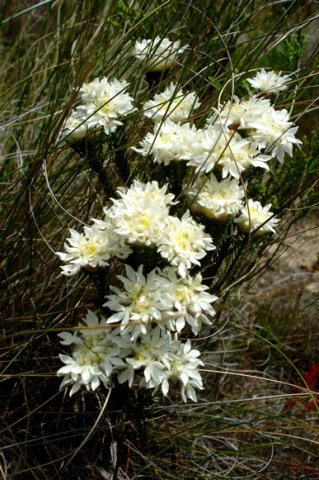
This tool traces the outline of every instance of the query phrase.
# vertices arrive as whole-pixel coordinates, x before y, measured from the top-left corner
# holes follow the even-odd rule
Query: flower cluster
[[[270,101],[270,99],[253,96],[246,100],[242,100],[235,96],[232,100],[226,103],[221,110],[214,109],[214,113],[209,120],[209,125],[217,125],[231,132],[236,131],[237,134],[243,135],[247,142],[251,144],[256,151],[265,153],[269,158],[277,158],[282,164],[286,153],[292,157],[293,146],[301,144],[301,141],[295,137],[298,128],[290,121],[288,111],[284,109],[280,110],[276,110]]]
[[[271,156],[263,153],[257,148],[256,144],[242,137],[235,131],[226,131],[215,125],[209,126],[203,130],[196,130],[195,126],[187,124],[177,124],[168,119],[154,128],[154,133],[148,133],[142,142],[140,148],[132,147],[135,151],[145,156],[152,155],[155,162],[167,165],[174,161],[186,161],[187,165],[194,168],[197,177],[193,186],[185,189],[190,201],[190,208],[193,213],[200,213],[214,220],[223,221],[238,214],[243,206],[244,189],[239,183],[242,179],[242,175],[245,170],[252,167],[260,167],[268,170],[267,162],[271,160]],[[176,219],[170,221],[174,240],[179,227]],[[173,239],[169,237],[170,242],[172,255],[176,257]],[[223,178],[219,182],[214,172]],[[259,232],[273,231],[263,229]],[[159,251],[164,251],[162,246]],[[240,228],[242,223],[238,222]]]
[[[118,188],[119,199],[112,199],[113,205],[109,208],[104,209],[106,217],[110,218],[113,223],[115,232],[130,245],[144,246],[159,245],[165,232],[163,225],[169,215],[169,207],[174,204],[174,195],[167,193],[167,185],[160,187],[156,181],[145,184],[135,179],[130,189],[122,188]]]
[[[197,401],[196,389],[203,389],[202,379],[198,369],[204,363],[199,359],[200,353],[197,349],[192,349],[190,339],[185,343],[178,341],[177,334],[173,335],[169,332],[156,327],[150,330],[132,345],[132,353],[126,357],[127,364],[118,377],[119,384],[127,381],[130,386],[134,383],[136,372],[140,372],[139,385],[141,387],[151,388],[155,390],[160,387],[164,396],[168,395],[170,381],[174,382],[179,381],[181,385],[181,397],[185,403],[189,397],[192,401]]]
[[[188,323],[195,335],[200,331],[203,323],[210,324],[210,318],[214,316],[215,312],[211,304],[216,301],[217,297],[208,293],[208,287],[202,284],[202,278],[199,273],[194,277],[188,274],[185,278],[179,276],[174,268],[168,266],[162,270],[156,268],[144,277],[142,265],[136,272],[126,264],[126,276],[117,276],[125,288],[111,287],[113,294],[107,296],[108,301],[104,305],[114,312],[106,322],[120,324],[120,329],[131,336],[131,341],[147,333],[148,327],[152,324],[156,324],[162,329],[180,332]]]
[[[110,314],[107,319],[103,318],[100,322],[92,312],[87,315],[86,325],[91,328],[87,331],[82,329],[72,335],[66,332],[60,335],[64,345],[74,346],[72,356],[60,355],[65,366],[58,371],[58,375],[65,375],[62,386],[73,384],[70,393],[74,393],[83,385],[89,390],[95,390],[101,383],[109,389],[113,377],[117,374],[119,383],[126,381],[132,386],[137,384],[155,390],[160,386],[163,394],[167,396],[170,380],[179,379],[181,383],[181,395],[184,401],[188,398],[196,400],[195,388],[201,389],[203,384],[197,367],[203,364],[198,358],[200,352],[191,349],[191,342],[181,343],[177,335],[187,326],[194,335],[198,334],[204,324],[210,325],[215,313],[212,305],[217,299],[202,282],[202,274],[191,275],[193,265],[200,265],[200,261],[207,253],[215,248],[209,235],[204,231],[204,227],[195,221],[187,210],[181,218],[170,214],[170,207],[177,203],[165,184],[162,188],[156,181],[145,183],[135,180],[130,188],[118,188],[118,199],[112,199],[112,205],[104,209],[105,219],[93,219],[93,227],[85,227],[82,234],[72,229],[71,236],[65,243],[65,252],[56,253],[66,263],[61,270],[66,276],[75,275],[80,269],[91,270],[97,267],[106,267],[112,257],[128,261],[133,249],[152,247],[156,249],[159,261],[168,265],[162,269],[158,267],[144,274],[142,264],[136,271],[128,264],[124,265],[126,275],[117,275],[122,287],[111,285],[104,306]]]
[[[267,205],[263,208],[260,202],[249,199],[246,205],[242,208],[240,212],[240,216],[235,220],[244,232],[253,232],[257,235],[261,235],[265,233],[269,232],[276,233],[275,228],[279,221],[278,219],[274,218],[274,215],[270,212],[271,204]]]
[[[193,265],[200,265],[199,260],[203,258],[207,252],[215,248],[209,235],[204,231],[204,227],[196,222],[187,210],[181,219],[175,216],[169,215],[169,206],[174,203],[174,195],[167,193],[167,185],[160,188],[156,181],[145,184],[135,180],[131,188],[127,189],[119,188],[118,193],[121,199],[113,199],[113,206],[104,209],[106,219],[102,220],[95,219],[93,227],[85,227],[82,235],[71,228],[71,236],[64,244],[66,252],[56,252],[63,262],[68,262],[62,269],[64,274],[69,275],[75,274],[83,267],[87,268],[107,265],[110,258],[114,256],[124,260],[132,252],[131,247],[156,247],[159,254],[171,265],[175,266],[182,277],[186,276],[187,270],[191,269]]]
[[[204,129],[199,129],[188,123],[183,124],[172,121],[169,107],[166,106],[167,118],[160,123],[156,123],[152,132],[148,132],[138,147],[133,147],[135,151],[145,156],[152,156],[155,162],[167,165],[174,161],[185,161],[189,167],[195,167],[196,173],[209,173],[214,170],[220,170],[223,178],[229,176],[239,179],[242,173],[252,167],[268,168],[267,164],[272,158],[276,158],[283,164],[285,154],[292,156],[293,146],[302,143],[295,136],[297,129],[289,119],[289,113],[285,110],[275,110],[268,99],[253,97],[248,100],[241,101],[235,96],[233,101],[225,104],[221,110],[214,109]]]
[[[180,340],[182,334],[198,336],[204,325],[211,325],[215,314],[213,306],[218,297],[210,293],[200,272],[205,257],[216,248],[211,236],[198,219],[203,215],[210,232],[214,234],[215,222],[230,221],[247,235],[274,234],[279,221],[271,211],[271,203],[263,207],[260,202],[248,197],[250,172],[257,167],[269,171],[269,163],[276,159],[282,164],[286,154],[292,156],[294,147],[302,143],[296,137],[297,127],[291,122],[288,110],[275,108],[272,101],[286,86],[289,76],[262,70],[247,82],[261,93],[245,99],[234,97],[217,108],[211,108],[206,121],[197,126],[194,113],[201,105],[196,92],[187,92],[179,84],[171,83],[143,104],[139,120],[145,132],[138,142],[129,142],[131,155],[135,152],[155,162],[162,181],[143,182],[135,178],[130,186],[120,186],[103,210],[104,218],[95,218],[81,232],[71,229],[63,251],[56,253],[64,263],[62,273],[69,277],[79,273],[109,268],[109,279],[104,292],[103,317],[99,318],[89,310],[83,323],[73,332],[60,333],[61,343],[71,349],[71,355],[59,355],[64,365],[57,372],[63,378],[61,387],[70,387],[70,396],[82,388],[94,391],[102,385],[109,390],[114,384],[114,380],[131,388],[142,387],[168,395],[171,383],[179,382],[181,399],[197,401],[196,392],[204,387],[199,370],[203,364],[198,350],[192,347],[191,340]],[[94,141],[97,130],[101,129],[108,135],[116,131],[125,117],[136,110],[129,94],[127,81],[103,78],[83,85],[80,90],[81,102],[66,121],[60,135],[71,143],[86,136]],[[144,66],[146,72],[167,70],[177,64],[177,58],[186,48],[166,38],[156,37],[135,43],[134,55]],[[177,185],[171,178],[177,164],[183,164],[178,201],[169,190],[169,185]]]
[[[185,187],[192,213],[202,214],[211,219],[222,221],[240,215],[236,222],[244,232],[260,234],[270,232],[274,233],[277,222],[270,211],[271,205],[265,207],[259,206],[258,212],[263,211],[265,226],[258,228],[255,221],[243,221],[245,213],[257,202],[249,198],[243,205],[244,191],[244,176],[246,172],[255,168],[269,169],[268,163],[276,157],[282,164],[286,154],[292,156],[294,146],[300,145],[301,141],[296,138],[297,127],[290,120],[288,111],[284,109],[276,109],[269,98],[253,95],[247,99],[240,99],[235,96],[219,108],[213,108],[204,127],[199,128],[187,121],[193,109],[198,108],[199,104],[194,93],[185,95],[172,84],[161,94],[155,95],[154,100],[144,103],[145,115],[153,119],[155,124],[152,131],[147,134],[133,150],[145,157],[152,157],[154,162],[167,166],[173,163],[183,162],[194,171],[196,180]],[[264,93],[278,93],[286,89],[286,83],[289,77],[263,70],[247,81]],[[185,108],[188,103],[190,108],[182,110],[183,101]]]
[[[202,379],[197,367],[204,365],[199,358],[200,352],[196,349],[192,349],[190,339],[185,343],[180,342],[176,335],[157,327],[148,329],[148,331],[136,341],[132,342],[128,336],[122,333],[117,329],[110,330],[105,322],[105,318],[99,319],[93,312],[88,311],[83,325],[80,324],[74,333],[66,332],[59,334],[62,344],[73,347],[71,356],[60,354],[60,358],[64,365],[58,370],[57,375],[63,377],[61,387],[70,386],[70,397],[84,386],[89,391],[94,391],[102,385],[108,389],[112,387],[112,378],[116,375],[119,383],[128,382],[129,388],[135,384],[155,391],[160,387],[164,396],[168,395],[170,382],[180,381],[181,386],[181,398],[186,402],[188,398],[197,401],[195,389],[203,389]]]
[[[93,134],[97,129],[103,129],[107,135],[115,131],[117,127],[123,124],[122,119],[136,110],[133,105],[133,99],[126,91],[129,85],[127,81],[110,80],[105,77],[101,79],[95,79],[91,82],[83,84],[80,90],[81,98],[82,103],[74,110],[66,121],[59,136],[71,143]]]
[[[73,335],[69,332],[64,332],[59,335],[62,340],[62,345],[73,345],[72,357],[60,354],[60,359],[65,365],[57,371],[58,376],[64,376],[61,386],[62,389],[65,385],[72,385],[70,395],[76,393],[83,385],[88,390],[95,390],[102,384],[109,389],[111,376],[113,369],[125,365],[120,356],[123,349],[123,344],[115,332],[109,331],[106,336],[103,324],[103,317],[100,322],[98,318],[93,312],[88,311],[84,323],[84,328],[75,331]]]

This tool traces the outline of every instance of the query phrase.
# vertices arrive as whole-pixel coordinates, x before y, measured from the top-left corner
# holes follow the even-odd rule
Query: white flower
[[[161,312],[164,308],[162,299],[163,293],[163,288],[166,288],[165,283],[162,289],[163,281],[162,276],[154,269],[145,277],[143,274],[143,266],[141,265],[136,272],[131,267],[126,264],[126,277],[120,275],[118,277],[123,284],[125,291],[111,285],[111,290],[115,293],[105,297],[109,300],[103,305],[112,311],[116,312],[108,318],[107,323],[120,323],[120,329],[130,333],[132,340],[134,340],[141,334],[146,334],[147,330],[147,325],[153,322],[157,322],[161,320]]]
[[[184,402],[189,398],[195,402],[197,401],[196,393],[195,389],[203,390],[202,378],[198,370],[198,367],[203,365],[203,362],[199,359],[200,353],[197,349],[192,349],[190,339],[184,344],[180,343],[179,347],[176,351],[172,351],[169,357],[170,365],[169,378],[172,379],[178,380],[182,383],[181,390],[181,395]]]
[[[173,42],[166,38],[162,38],[157,36],[153,39],[144,39],[135,43],[134,50],[134,55],[138,60],[146,62],[146,67],[148,71],[162,71],[169,68],[176,63],[176,59],[179,54],[183,53],[186,47],[180,47],[180,40]]]
[[[82,139],[90,137],[95,134],[92,129],[90,130],[87,123],[86,118],[83,118],[77,111],[73,111],[64,124],[58,137],[69,143],[73,143]]]
[[[249,199],[247,205],[242,209],[239,217],[235,221],[239,227],[242,231],[247,232],[254,233],[254,235],[261,235],[269,232],[276,233],[275,228],[279,221],[279,220],[275,218],[270,210],[271,208],[271,204],[269,204],[264,207],[260,204],[260,202]]]
[[[149,328],[146,334],[139,339],[133,346],[133,355],[126,358],[127,366],[123,370],[118,377],[119,384],[127,381],[131,387],[135,376],[135,372],[143,371],[143,375],[139,382],[139,386],[154,390],[155,391],[160,387],[164,396],[168,395],[170,380],[181,382],[181,395],[184,402],[189,398],[197,402],[195,389],[203,389],[202,379],[197,367],[204,365],[202,361],[198,359],[200,352],[195,349],[192,350],[190,340],[183,344],[178,339],[176,334],[173,339],[169,332],[164,331],[158,327],[153,328]]]
[[[160,163],[167,165],[174,160],[188,160],[192,157],[193,145],[197,132],[195,127],[188,124],[181,125],[174,122],[169,119],[164,120],[161,124],[155,125],[153,133],[149,132],[141,142],[141,148],[132,147],[132,149],[144,156],[153,155],[154,161]]]
[[[188,210],[181,219],[168,215],[166,223],[163,227],[163,235],[158,250],[162,257],[168,261],[171,265],[176,266],[181,277],[185,277],[188,269],[195,265],[200,265],[199,261],[206,255],[208,251],[215,249],[210,235],[204,232],[204,227],[196,222],[190,215]]]
[[[228,127],[232,129],[246,129],[253,128],[252,126],[257,119],[269,109],[272,108],[270,101],[271,100],[260,97],[252,96],[246,100],[243,100],[234,95],[231,100],[225,103],[220,110],[213,108],[214,114],[207,119],[207,124],[217,126],[224,128]]]
[[[299,128],[289,121],[289,114],[286,109],[276,110],[272,107],[266,110],[259,118],[254,121],[252,125],[254,129],[250,134],[250,139],[256,143],[259,149],[264,149],[283,163],[286,152],[290,156],[292,156],[293,149],[293,145],[298,145],[302,143],[299,139],[296,139],[295,134]]]
[[[78,233],[75,229],[70,229],[71,237],[67,239],[64,245],[65,252],[56,252],[60,259],[68,265],[62,266],[62,273],[68,276],[74,275],[79,272],[82,267],[90,269],[98,267],[106,267],[110,258],[116,256],[123,259],[127,257],[131,252],[130,248],[123,244],[122,240],[113,230],[111,226],[101,221],[91,227],[84,227],[84,233]]]
[[[121,119],[136,110],[132,104],[133,99],[129,94],[125,92],[129,85],[127,81],[109,80],[105,77],[101,79],[96,79],[89,83],[84,83],[80,90],[83,104],[78,106],[76,110],[78,115],[85,119],[89,128],[93,128],[98,126],[103,127],[106,134],[115,131],[119,125],[123,124]]]
[[[107,214],[114,224],[114,228],[118,235],[125,241],[131,245],[146,246],[157,245],[158,242],[162,235],[162,226],[168,216],[169,206],[175,204],[174,200],[174,195],[167,193],[167,184],[160,188],[156,181],[144,183],[135,180],[133,184],[129,189],[119,188],[118,193],[121,198],[117,200],[112,198],[113,205],[107,212]]]
[[[257,149],[255,144],[245,139],[241,139],[234,134],[228,144],[220,154],[219,160],[216,162],[216,166],[222,170],[222,177],[225,178],[229,175],[239,180],[241,173],[252,166],[269,170],[267,163],[272,157],[269,155],[261,154],[259,150]]]
[[[203,324],[211,324],[210,318],[215,317],[215,311],[211,304],[217,300],[217,297],[208,293],[209,287],[202,284],[202,275],[199,273],[194,277],[187,275],[183,278],[178,277],[174,268],[170,267],[164,269],[162,274],[167,280],[167,288],[163,292],[161,297],[165,308],[162,313],[162,319],[167,321],[163,321],[159,324],[160,328],[164,326],[170,330],[176,331],[180,333],[187,323],[191,326],[192,332],[196,335],[200,330]]]
[[[245,130],[245,138],[251,145],[253,161],[257,161],[262,163],[254,165],[267,168],[264,162],[270,159],[269,154],[273,157],[277,157],[280,162],[283,164],[285,153],[292,156],[293,145],[297,145],[303,143],[294,136],[298,129],[289,119],[289,114],[286,109],[279,110],[275,110],[268,99],[253,96],[246,100],[242,100],[234,96],[233,101],[225,104],[221,111],[214,109],[215,114],[207,120],[208,128],[215,128],[219,126],[225,129],[228,127],[234,130]],[[225,130],[224,139],[230,134]],[[260,152],[267,153],[261,155]]]
[[[253,87],[258,90],[264,93],[271,94],[277,94],[281,91],[285,90],[287,88],[286,84],[289,79],[289,75],[282,75],[281,72],[277,73],[273,71],[265,71],[265,68],[256,73],[255,77],[247,79],[248,83]]]
[[[117,232],[129,245],[142,246],[150,246],[157,244],[162,235],[161,226],[164,221],[165,223],[166,215],[165,211],[160,209],[156,206],[150,205],[147,206],[138,204],[127,205],[123,206],[117,203],[110,211],[115,220],[115,215],[118,215],[118,221],[116,227],[115,226]]]
[[[135,203],[139,202],[144,205],[144,204],[151,203],[155,206],[156,205],[161,209],[166,211],[168,214],[168,208],[172,205],[179,203],[174,200],[174,195],[170,193],[167,193],[168,188],[168,184],[166,184],[162,187],[160,187],[157,181],[153,181],[145,183],[141,182],[135,179],[130,188],[123,187],[119,187],[117,191],[119,194],[123,202],[131,203]]]
[[[168,355],[170,351],[172,339],[169,333],[157,327],[153,328],[149,326],[145,334],[132,344],[132,354],[126,358],[126,362],[127,366],[123,370],[118,377],[119,384],[128,381],[130,386],[132,385],[135,371],[143,370],[143,376],[139,382],[140,387],[155,388],[161,385],[166,378],[165,372],[169,369],[170,365],[168,361]]]
[[[156,122],[169,118],[172,122],[180,122],[187,119],[191,115],[192,111],[198,108],[200,104],[195,93],[191,92],[187,94],[183,94],[182,90],[175,84],[171,83],[163,92],[154,96],[155,98],[144,103],[144,115]]]
[[[120,322],[120,331],[127,335],[133,340],[146,334],[151,323],[156,323],[162,329],[167,329],[180,332],[188,322],[194,334],[199,332],[203,323],[208,324],[212,323],[209,318],[214,316],[215,312],[211,304],[216,301],[217,297],[208,293],[208,287],[202,284],[202,278],[199,273],[194,277],[187,275],[183,278],[178,277],[173,267],[168,267],[163,270],[157,269],[151,271],[148,275],[144,276],[142,265],[136,272],[126,264],[126,277],[121,276],[117,277],[123,282],[124,290],[113,286],[110,287],[114,293],[106,297],[108,301],[103,305],[114,312],[108,319],[107,323]]]
[[[70,396],[78,391],[83,385],[88,390],[96,390],[102,383],[106,388],[110,388],[110,379],[113,372],[119,368],[124,366],[124,362],[120,357],[120,349],[115,340],[115,336],[105,325],[105,320],[103,317],[100,322],[98,318],[93,312],[89,310],[84,321],[86,328],[76,331],[73,335],[68,332],[64,332],[58,335],[62,338],[62,344],[73,346],[72,356],[69,356],[60,354],[60,359],[65,365],[58,370],[57,375],[64,376],[60,389],[67,385],[72,385],[70,392]]]
[[[213,169],[220,158],[220,156],[227,144],[230,140],[232,133],[224,133],[222,130],[211,127],[204,130],[197,130],[196,133],[191,140],[191,148],[189,148],[189,153],[187,159],[188,160],[187,165],[196,167],[196,173],[201,172],[209,172]]]
[[[229,175],[239,179],[242,172],[251,166],[260,167],[268,170],[267,161],[272,158],[268,155],[261,154],[254,144],[248,140],[241,137],[237,132],[217,129],[212,126],[205,130],[199,131],[196,140],[193,144],[193,154],[187,165],[196,167],[196,172],[204,173],[208,173],[215,167],[222,169],[222,177],[225,178]]]
[[[192,212],[201,213],[207,217],[214,220],[223,221],[237,214],[243,206],[244,188],[238,184],[238,181],[229,177],[219,182],[213,173],[208,177],[199,176],[193,186],[188,190],[187,194],[191,201],[190,208]]]

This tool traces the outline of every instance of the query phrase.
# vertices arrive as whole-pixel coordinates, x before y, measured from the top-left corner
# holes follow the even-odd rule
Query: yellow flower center
[[[147,357],[140,352],[138,352],[134,357],[136,360],[141,361],[145,360]]]
[[[110,102],[108,98],[102,98],[98,100],[94,102],[94,103],[99,111],[105,113],[103,114],[108,114],[110,110]]]
[[[138,216],[138,220],[137,231],[140,233],[142,233],[149,228],[151,223],[149,218],[144,214],[143,213],[139,213]]]
[[[181,232],[183,233],[179,233],[177,237],[177,244],[180,248],[184,250],[189,249],[190,245],[190,237],[188,233],[186,232]]]
[[[150,304],[150,302],[145,299],[144,299],[136,305],[136,309],[137,313],[141,313],[142,314],[148,311]]]
[[[144,288],[138,283],[137,282],[132,290],[131,296],[131,300],[132,302],[136,302],[141,296],[143,292]]]
[[[96,244],[89,242],[83,242],[80,246],[80,253],[82,257],[86,257],[92,255],[96,253],[98,249]]]

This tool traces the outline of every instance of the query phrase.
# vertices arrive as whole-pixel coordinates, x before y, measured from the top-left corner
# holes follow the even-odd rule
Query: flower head
[[[168,215],[169,206],[177,203],[173,201],[174,195],[167,193],[167,184],[160,188],[156,181],[144,183],[135,180],[133,184],[129,189],[119,188],[118,193],[121,199],[113,199],[113,206],[105,212],[113,222],[116,233],[126,242],[131,245],[142,245],[149,246],[157,244],[162,235],[162,225]]]
[[[189,117],[193,110],[197,109],[200,105],[200,104],[195,93],[191,92],[187,94],[183,94],[182,90],[178,89],[177,85],[171,83],[162,93],[156,94],[152,100],[145,102],[144,107],[144,115],[156,122],[169,118],[172,122],[180,122],[185,120]]]
[[[177,56],[182,53],[183,53],[186,47],[180,47],[180,40],[173,42],[166,38],[162,38],[157,36],[153,39],[144,39],[135,43],[134,50],[134,55],[138,60],[146,62],[147,71],[162,71],[171,67],[176,61]]]
[[[65,365],[58,370],[57,376],[65,376],[61,384],[61,388],[67,385],[72,385],[70,392],[70,396],[78,391],[83,385],[88,390],[96,390],[102,383],[106,388],[110,388],[110,381],[113,371],[124,365],[123,361],[120,357],[120,348],[115,339],[116,335],[108,329],[101,326],[105,325],[104,317],[99,321],[98,317],[89,310],[84,321],[85,329],[76,331],[73,335],[68,332],[64,332],[58,335],[62,338],[62,344],[73,346],[72,356],[69,356],[60,354],[60,359]]]
[[[237,214],[243,206],[244,188],[238,184],[238,181],[229,177],[219,182],[213,173],[208,177],[199,176],[193,186],[188,190],[187,194],[191,201],[190,209],[195,212],[202,213],[207,217],[214,220],[223,221]]]
[[[231,100],[227,102],[219,109],[213,108],[213,115],[207,119],[207,124],[217,126],[224,128],[228,127],[232,129],[248,129],[253,128],[254,123],[267,109],[272,108],[269,98],[267,99],[253,95],[246,100],[241,99],[234,95]]]
[[[191,326],[192,332],[196,335],[201,329],[203,324],[211,324],[211,318],[215,316],[215,311],[212,305],[217,299],[217,297],[208,293],[208,287],[202,284],[202,277],[200,273],[194,276],[188,274],[183,278],[179,277],[174,267],[168,267],[163,270],[162,274],[166,281],[166,289],[163,289],[162,297],[162,302],[165,308],[162,312],[162,321],[159,325],[173,331],[181,332],[187,324]]]
[[[191,145],[188,149],[187,165],[196,167],[196,173],[201,172],[209,172],[213,169],[220,158],[220,156],[231,137],[231,133],[226,133],[219,129],[212,128],[202,129],[196,131],[191,140]]]
[[[132,344],[132,353],[126,359],[126,366],[118,377],[119,384],[128,381],[129,385],[132,385],[136,371],[143,370],[143,375],[140,379],[139,384],[141,387],[152,388],[156,388],[162,384],[166,377],[165,373],[169,367],[169,363],[167,358],[170,351],[172,339],[169,333],[157,327],[148,326],[145,334]]]
[[[225,129],[224,138],[227,138],[227,126],[231,129],[239,131],[244,130],[245,134],[244,140],[250,144],[249,162],[253,165],[267,168],[266,162],[272,157],[277,157],[280,162],[283,163],[285,154],[292,156],[293,146],[301,144],[301,141],[294,136],[298,129],[290,120],[288,111],[284,109],[280,110],[275,110],[268,99],[252,96],[248,100],[244,100],[234,97],[232,102],[226,103],[221,111],[214,109],[215,113],[208,121],[208,128],[215,128],[219,126]],[[243,158],[238,164],[242,163],[242,167],[247,161]],[[238,132],[233,138],[235,140]],[[233,171],[231,175],[236,176]]]
[[[184,402],[189,398],[194,401],[197,401],[195,389],[203,389],[202,379],[197,367],[204,365],[199,358],[200,353],[197,349],[192,349],[190,339],[186,343],[182,343],[178,340],[177,335],[172,336],[169,332],[163,330],[158,327],[153,328],[149,327],[147,333],[140,338],[133,346],[133,353],[126,358],[127,365],[117,378],[121,384],[128,380],[129,385],[132,385],[136,373],[142,370],[143,374],[139,381],[139,385],[156,391],[160,387],[164,396],[168,395],[170,381],[179,381],[181,384],[181,395]]]
[[[281,72],[277,73],[273,71],[266,71],[264,68],[256,73],[256,75],[252,78],[248,78],[247,80],[250,85],[256,89],[264,93],[271,94],[277,94],[287,88],[286,84],[290,77],[289,75],[282,75]]]
[[[289,114],[286,109],[276,110],[272,107],[266,110],[259,118],[254,121],[253,125],[253,129],[250,133],[250,138],[257,146],[259,150],[263,149],[273,157],[276,157],[282,164],[286,153],[290,156],[292,156],[293,148],[294,145],[300,145],[302,142],[294,136],[298,129],[293,123],[289,121]]]
[[[268,169],[266,162],[271,159],[271,156],[260,153],[255,144],[246,139],[241,137],[238,133],[230,130],[225,130],[211,126],[204,130],[198,131],[197,137],[193,145],[193,154],[187,165],[196,167],[196,172],[208,173],[215,168],[222,169],[222,177],[225,178],[229,175],[238,179],[243,171],[253,166]]]
[[[188,270],[194,265],[200,265],[199,261],[206,255],[208,251],[215,249],[210,235],[204,232],[204,227],[196,222],[190,215],[188,210],[181,219],[169,215],[163,230],[163,235],[158,250],[162,257],[168,261],[172,265],[177,267],[178,272],[181,277],[185,277]]]
[[[90,136],[94,133],[93,129],[90,129],[87,123],[87,119],[82,117],[77,110],[74,110],[64,123],[61,131],[59,135],[59,138],[64,140],[69,143],[73,143],[82,139]]]
[[[275,228],[279,221],[279,220],[275,218],[270,210],[271,208],[271,204],[269,204],[264,207],[260,204],[260,202],[249,199],[247,205],[242,209],[239,217],[235,221],[238,225],[241,230],[245,232],[252,232],[256,235],[260,235],[271,232],[276,233]]]
[[[101,79],[96,79],[91,82],[83,84],[80,90],[82,103],[76,110],[78,116],[85,120],[89,128],[94,128],[99,126],[104,128],[105,133],[108,134],[115,131],[119,125],[123,124],[121,119],[136,110],[133,105],[133,98],[125,91],[128,87],[128,82],[124,80],[120,81],[116,79],[110,81],[105,77]]]
[[[121,331],[129,332],[133,341],[141,334],[146,334],[147,330],[147,325],[153,322],[157,322],[161,320],[161,313],[164,308],[163,301],[163,291],[165,291],[166,286],[161,275],[156,270],[152,270],[148,275],[144,277],[142,264],[135,272],[129,265],[125,265],[126,276],[118,276],[119,280],[123,283],[124,290],[117,287],[111,287],[113,294],[107,296],[107,302],[103,305],[115,312],[107,321],[107,323],[112,323],[116,322],[120,323]]]
[[[170,365],[169,378],[173,380],[179,380],[181,383],[181,396],[184,402],[189,398],[195,402],[197,401],[196,389],[202,390],[203,388],[202,378],[198,370],[198,367],[203,365],[203,362],[199,359],[200,353],[198,349],[192,349],[191,342],[189,339],[186,343],[180,343],[174,352],[173,349],[169,357]],[[175,344],[177,347],[177,342]]]
[[[73,229],[70,229],[71,237],[67,239],[64,245],[65,252],[56,252],[60,259],[68,264],[62,267],[63,274],[68,276],[77,274],[82,267],[91,269],[99,266],[102,267],[107,266],[110,258],[114,256],[121,258],[125,258],[131,253],[131,249],[125,245],[122,239],[114,231],[111,225],[102,221],[98,221],[91,227],[84,227],[84,233],[80,233]]]
[[[181,125],[172,121],[169,118],[161,123],[155,125],[153,133],[149,132],[141,142],[141,148],[132,147],[132,149],[144,156],[153,155],[154,161],[161,164],[167,165],[172,161],[187,160],[191,159],[193,151],[193,144],[195,141],[197,131],[195,127],[188,124]]]

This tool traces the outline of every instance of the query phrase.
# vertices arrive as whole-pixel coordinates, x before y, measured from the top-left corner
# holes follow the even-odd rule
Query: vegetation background
[[[319,377],[317,259],[299,265],[298,275],[292,274],[286,260],[279,268],[288,274],[279,279],[273,262],[290,252],[295,238],[299,250],[305,240],[318,238],[318,174],[319,170],[318,115],[318,39],[319,9],[316,1],[205,0],[200,2],[144,0],[102,1],[77,0],[0,1],[0,63],[1,280],[1,401],[0,473],[4,479],[176,479],[317,479],[319,474],[317,389]],[[205,386],[197,404],[181,404],[177,396],[165,401],[141,391],[129,396],[119,388],[104,410],[105,392],[68,397],[60,390],[57,375],[60,348],[57,333],[77,324],[87,308],[100,304],[92,280],[82,275],[71,281],[60,275],[60,262],[54,252],[61,250],[69,228],[100,214],[104,203],[131,174],[122,166],[130,163],[127,146],[120,137],[110,139],[107,152],[113,156],[112,168],[105,173],[100,147],[89,157],[57,140],[59,132],[74,105],[79,88],[86,81],[105,76],[129,80],[138,102],[147,100],[155,93],[147,89],[143,71],[131,55],[135,40],[157,36],[179,39],[189,48],[180,67],[160,79],[163,85],[173,80],[199,93],[202,105],[198,121],[221,100],[226,101],[233,92],[245,97],[249,89],[244,79],[261,67],[294,74],[289,92],[278,105],[291,111],[304,145],[281,165],[276,165],[267,180],[252,179],[252,188],[264,203],[271,202],[282,221],[278,237],[252,240],[230,245],[222,235],[215,264],[211,266],[212,292],[220,297],[215,328],[197,341],[206,365],[203,373]],[[126,126],[125,136],[133,145],[144,135],[133,121]],[[139,164],[134,175],[152,176],[151,166]],[[308,213],[309,221],[292,226]]]

